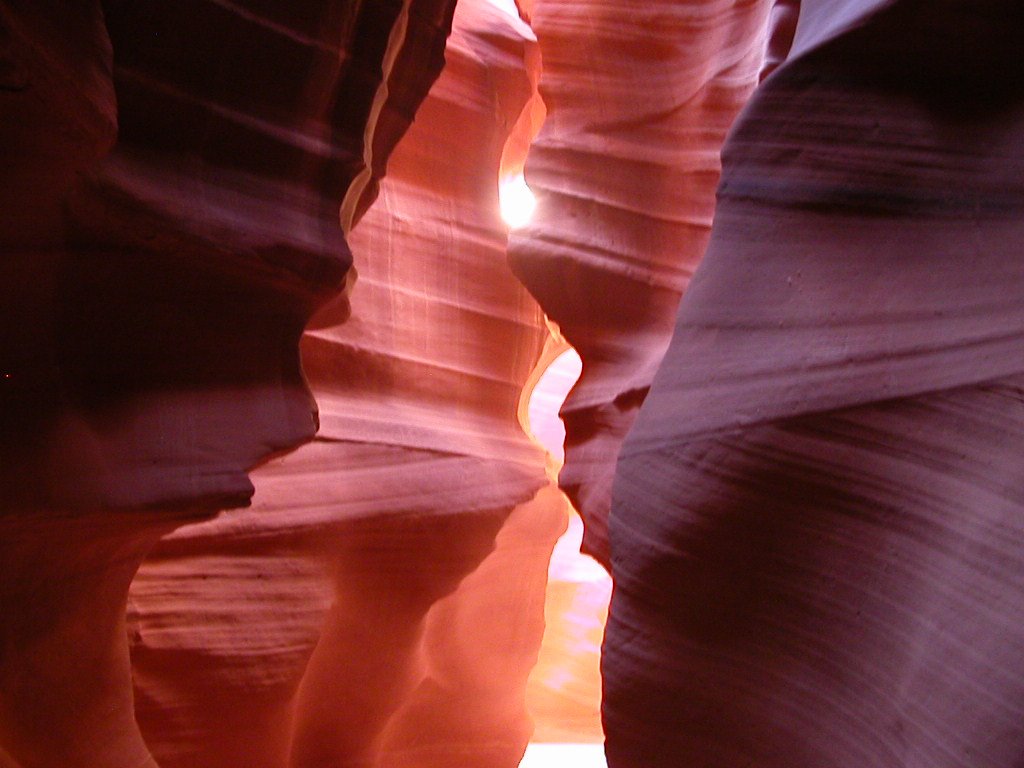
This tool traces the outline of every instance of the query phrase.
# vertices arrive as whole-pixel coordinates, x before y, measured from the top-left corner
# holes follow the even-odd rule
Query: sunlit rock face
[[[658,0],[628,5],[588,0],[459,0],[210,0],[0,1],[0,767],[5,768],[511,768],[523,757],[536,717],[542,742],[590,742],[593,758],[600,687],[610,767],[1018,768],[1024,751],[1021,435],[1024,431],[1024,138],[1024,74],[1018,64],[1024,9],[1013,0]],[[538,372],[562,346],[560,333],[581,353],[583,374],[564,409],[569,434],[560,482],[587,521],[583,547],[609,565],[616,583],[551,551],[570,518],[541,429],[523,419]],[[599,682],[596,649],[609,593],[613,596]],[[575,653],[565,668],[547,652],[552,646]]]
[[[528,438],[518,417],[523,390],[551,336],[542,313],[506,264],[507,227],[500,217],[497,180],[506,143],[533,93],[527,62],[536,44],[526,24],[494,3],[460,3],[443,71],[391,159],[378,198],[349,236],[359,275],[350,308],[328,305],[314,319],[302,342],[303,366],[320,409],[320,431],[312,443],[253,472],[256,491],[251,509],[182,529],[162,541],[142,567],[130,594],[129,625],[139,724],[161,767],[241,766],[511,767],[517,764],[532,732],[523,697],[543,631],[544,591],[551,548],[566,524],[565,501],[548,476],[544,451]]]
[[[533,4],[531,22],[539,42],[543,64],[540,90],[549,115],[529,154],[525,178],[539,199],[532,223],[515,234],[510,253],[515,271],[584,360],[583,376],[563,409],[567,429],[566,461],[559,481],[587,522],[584,549],[608,563],[607,521],[615,459],[668,343],[679,299],[706,246],[712,219],[720,149],[728,128],[758,80],[768,3],[647,2],[630,7],[628,14],[611,2],[540,0]]]
[[[181,523],[248,502],[253,489],[246,472],[255,464],[311,438],[316,427],[315,407],[299,365],[299,337],[311,313],[341,289],[351,259],[343,231],[368,205],[387,158],[442,65],[453,2],[361,3],[332,1],[271,4],[196,0],[172,3],[0,3],[0,129],[4,159],[0,189],[0,493],[0,761],[19,766],[135,767],[153,763],[134,721],[124,613],[125,596],[136,567],[154,540]]]
[[[792,51],[752,98],[727,142],[711,245],[681,304],[675,335],[619,462],[610,526],[615,593],[605,647],[605,717],[610,765],[622,768],[669,766],[1017,766],[1024,751],[1024,498],[1019,460],[1024,439],[1024,266],[1019,249],[1024,230],[1024,81],[1016,62],[1024,15],[1016,3],[847,2],[803,0]]]

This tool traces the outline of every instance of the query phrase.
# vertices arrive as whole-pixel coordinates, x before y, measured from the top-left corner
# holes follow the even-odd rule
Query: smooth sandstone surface
[[[498,177],[505,146],[533,92],[526,62],[536,43],[520,19],[489,3],[462,3],[457,9],[444,69],[391,158],[377,199],[348,237],[359,275],[349,313],[330,306],[318,313],[302,342],[303,368],[320,409],[320,430],[314,441],[252,473],[256,491],[251,509],[181,529],[161,542],[143,565],[130,593],[131,648],[140,726],[161,766],[438,766],[515,766],[532,730],[524,703],[526,680],[540,647],[548,558],[566,519],[564,501],[547,476],[544,450],[529,440],[518,418],[520,399],[550,334],[539,309],[506,265],[506,228],[498,214]]]
[[[154,764],[134,718],[125,597],[136,568],[154,542],[178,525],[248,501],[254,489],[246,473],[257,463],[313,437],[317,412],[299,365],[299,337],[312,312],[341,289],[351,258],[338,212],[349,201],[351,223],[368,202],[387,157],[439,70],[454,3],[426,2],[359,4],[333,1],[280,4],[189,1],[177,4],[12,2],[0,6],[0,97],[3,146],[0,372],[0,739],[4,760],[19,766],[135,767]]]
[[[619,462],[611,522],[612,570],[616,585],[604,650],[605,720],[611,766],[1013,766],[1024,752],[1021,511],[1022,376],[1024,369],[1021,239],[1024,79],[1011,62],[1024,29],[1022,11],[1013,3],[834,2],[803,0],[791,53],[750,100],[725,146],[715,222],[707,253],[681,304],[675,335]]]
[[[4,768],[491,768],[516,765],[532,735],[546,741],[598,742],[593,697],[601,692],[610,768],[1017,768],[1024,754],[1024,10],[1015,0],[646,0],[629,6],[592,0],[0,1],[0,766]],[[529,396],[543,369],[567,342],[582,358],[582,377],[563,409],[568,430],[560,486],[582,514],[583,543],[613,574],[548,567],[555,542],[567,524],[566,496],[553,483],[557,460],[528,436]],[[533,222],[510,235],[499,217],[499,183],[524,173],[538,200]],[[596,653],[610,590],[599,681]]]
[[[14,3],[4,11],[10,38],[9,124],[28,157],[44,154],[43,174],[29,184],[29,217],[49,216],[35,228],[25,224],[20,201],[5,212],[14,248],[5,262],[28,299],[18,299],[5,326],[12,329],[5,361],[5,414],[3,479],[12,507],[77,509],[201,506],[211,510],[244,503],[253,491],[245,472],[265,457],[309,439],[316,428],[315,409],[299,370],[298,337],[314,309],[339,291],[351,260],[337,211],[374,162],[369,146],[397,139],[442,63],[446,24],[423,8],[409,32],[408,9],[392,2],[364,12],[340,2],[312,2],[286,9],[194,0],[171,7],[149,2],[85,4],[77,16],[63,16],[55,6]],[[393,28],[434,54],[419,57],[404,93],[386,88],[386,74],[402,57],[386,57]]]
[[[768,4],[723,2],[645,2],[625,13],[614,4],[585,0],[538,0],[532,7],[531,23],[539,41],[543,63],[540,90],[548,116],[529,153],[525,176],[540,200],[533,223],[515,234],[509,251],[514,270],[584,360],[583,375],[563,408],[567,431],[566,460],[559,482],[587,522],[583,549],[608,564],[607,524],[615,459],[669,342],[678,301],[704,251],[710,231],[719,171],[719,150],[730,125],[757,82]]]

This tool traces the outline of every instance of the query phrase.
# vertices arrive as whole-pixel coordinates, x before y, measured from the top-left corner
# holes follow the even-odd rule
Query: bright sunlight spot
[[[526,182],[523,173],[508,177],[499,183],[499,198],[501,215],[503,219],[511,229],[521,228],[529,223],[536,207],[536,199]]]
[[[530,430],[534,436],[547,450],[561,467],[564,457],[565,428],[558,411],[581,374],[582,368],[582,361],[575,349],[569,348],[555,359],[544,372],[531,393],[528,408],[528,415]]]
[[[489,0],[490,4],[512,17],[518,20],[520,17],[519,10],[516,4],[515,0]]]
[[[519,768],[606,768],[607,764],[602,744],[563,744],[531,743],[528,747]]]

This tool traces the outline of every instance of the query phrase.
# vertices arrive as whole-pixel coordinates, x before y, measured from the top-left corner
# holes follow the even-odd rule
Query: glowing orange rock
[[[550,334],[539,309],[508,268],[505,256],[507,229],[499,216],[498,177],[506,140],[532,93],[525,63],[533,38],[523,22],[488,3],[460,4],[444,70],[392,157],[377,200],[349,236],[360,276],[346,307],[328,306],[316,316],[302,343],[304,369],[320,408],[320,433],[310,444],[255,471],[253,508],[179,531],[161,542],[133,585],[131,621],[136,640],[132,647],[141,728],[162,766],[318,766],[326,763],[369,766],[515,765],[532,730],[524,706],[525,682],[540,644],[548,557],[565,523],[563,503],[547,477],[544,452],[527,438],[517,417],[520,396]]]
[[[587,522],[583,548],[608,564],[607,524],[615,459],[668,343],[679,298],[703,252],[710,231],[719,166],[719,149],[731,122],[758,81],[767,5],[763,3],[647,2],[623,11],[613,4],[573,0],[537,0],[530,14],[544,63],[540,89],[549,114],[526,162],[526,179],[539,200],[533,223],[515,233],[510,250],[513,268],[584,360],[584,374],[563,410],[567,426],[566,461],[559,481]]]

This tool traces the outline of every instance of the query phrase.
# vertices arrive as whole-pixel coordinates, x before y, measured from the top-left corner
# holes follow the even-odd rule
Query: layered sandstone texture
[[[365,4],[338,0],[276,4],[195,0],[174,3],[110,2],[12,2],[0,4],[0,133],[3,149],[0,225],[0,492],[0,759],[8,766],[138,766],[155,764],[135,722],[129,661],[126,594],[138,563],[155,540],[182,523],[248,502],[253,490],[247,470],[313,436],[317,413],[299,364],[299,337],[312,312],[341,290],[351,260],[344,232],[368,206],[389,155],[440,69],[454,3],[429,0]]]
[[[331,304],[316,314],[301,344],[303,368],[320,409],[320,431],[311,443],[254,471],[255,495],[251,509],[180,529],[160,542],[143,565],[129,595],[129,628],[138,717],[143,734],[162,768],[361,766],[365,768],[511,768],[519,762],[533,727],[525,708],[525,685],[541,644],[548,559],[567,518],[564,498],[548,477],[545,451],[528,437],[519,418],[521,397],[551,336],[540,309],[507,267],[507,229],[499,217],[498,180],[506,145],[533,97],[535,40],[512,6],[466,1],[457,8],[445,67],[389,161],[377,198],[348,237],[359,276],[351,296],[351,312]]]
[[[618,462],[610,535],[615,588],[604,654],[608,763],[617,768],[756,765],[766,767],[1018,766],[1024,751],[1024,497],[1020,458],[1024,440],[1024,73],[1017,64],[1024,12],[1018,3],[803,0],[791,50],[750,100],[725,146],[715,223],[707,253],[683,298],[672,343]]]
[[[719,152],[729,126],[757,83],[769,3],[656,0],[623,8],[596,0],[537,0],[531,8],[531,23],[540,45],[543,69],[539,88],[548,116],[529,152],[525,176],[540,201],[532,224],[515,235],[509,251],[515,271],[584,361],[583,376],[562,410],[566,423],[566,458],[559,482],[587,522],[584,549],[608,564],[607,524],[615,460],[668,344],[679,299],[708,243],[720,166]]]
[[[629,6],[582,0],[384,0],[13,1],[0,3],[0,638],[0,765],[4,768],[317,768],[513,767],[530,737],[526,679],[539,654],[550,549],[566,523],[565,499],[551,481],[554,463],[530,437],[524,399],[560,345],[541,309],[582,356],[583,373],[568,402],[565,489],[588,523],[583,546],[611,568],[615,583],[603,659],[604,718],[610,767],[1016,768],[1024,754],[1024,490],[1019,457],[1024,439],[1024,72],[1018,65],[1024,10],[1016,0],[656,0]],[[593,671],[560,670],[544,655],[529,693],[544,738],[592,740]],[[591,666],[608,582],[551,569],[550,637]],[[524,171],[539,200],[537,218],[510,243],[498,215],[498,178],[518,173],[546,111]]]

